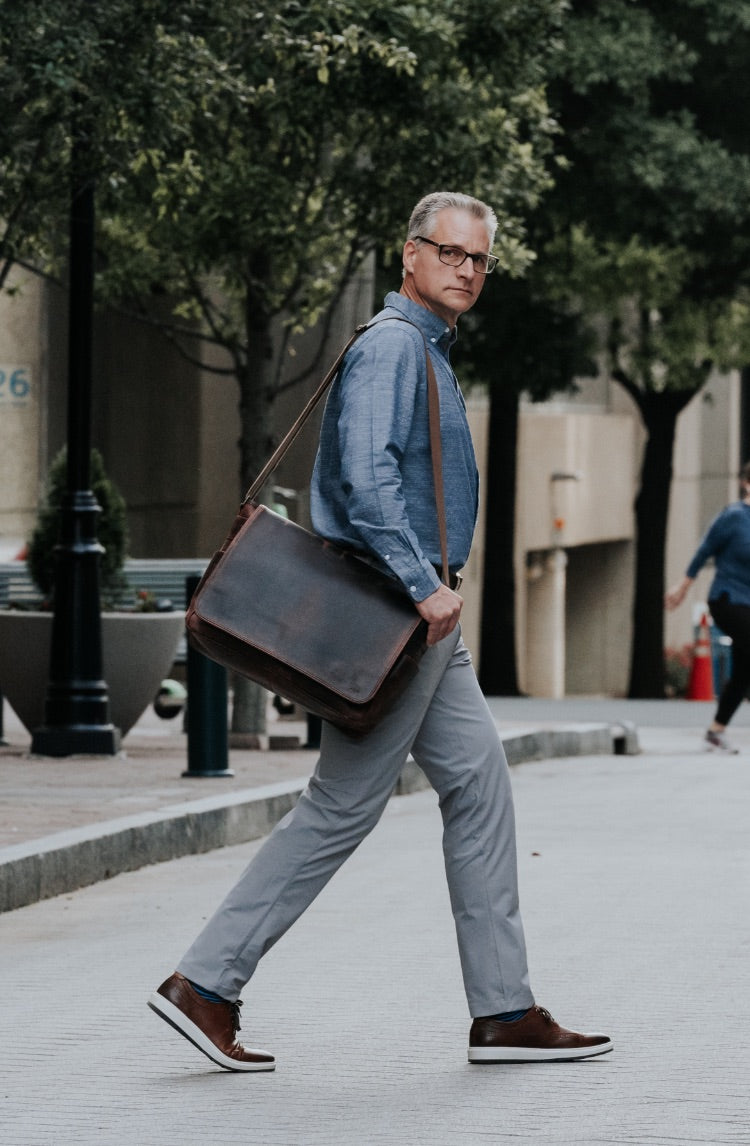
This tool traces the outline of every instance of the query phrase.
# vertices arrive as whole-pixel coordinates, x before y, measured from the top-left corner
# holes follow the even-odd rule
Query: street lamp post
[[[70,215],[68,393],[67,420],[67,486],[61,509],[60,541],[56,549],[54,611],[44,725],[33,731],[31,753],[59,757],[81,754],[114,755],[120,747],[120,732],[110,721],[108,688],[103,678],[99,580],[101,546],[97,539],[97,518],[101,510],[90,488],[90,443],[94,256],[94,182],[86,170],[86,146],[79,133],[75,139],[72,158],[73,186]]]

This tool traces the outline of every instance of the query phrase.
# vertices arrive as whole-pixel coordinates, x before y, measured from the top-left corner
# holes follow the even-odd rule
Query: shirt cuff
[[[432,565],[428,563],[413,567],[407,571],[400,570],[393,568],[393,572],[403,584],[409,596],[415,603],[419,603],[437,590],[441,584],[440,578]]]

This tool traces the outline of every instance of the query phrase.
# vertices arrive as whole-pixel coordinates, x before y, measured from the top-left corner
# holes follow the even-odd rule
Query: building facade
[[[537,405],[522,403],[519,431],[515,555],[518,676],[522,691],[536,697],[576,694],[622,695],[626,692],[632,627],[634,508],[644,435],[634,403],[617,384],[603,377],[582,382],[577,395]],[[188,361],[154,329],[112,312],[96,317],[91,437],[127,502],[131,557],[208,557],[222,541],[242,495],[238,470],[238,384],[230,377],[210,372],[221,360]],[[49,464],[66,438],[66,298],[59,288],[17,271],[14,295],[0,294],[0,561],[17,557],[31,532]],[[678,579],[709,521],[736,493],[736,475],[749,437],[742,416],[748,381],[735,374],[714,377],[681,415],[678,426],[668,543],[667,584]],[[373,310],[373,280],[368,270],[347,291],[327,336],[319,372],[281,394],[277,409],[279,430],[290,424],[313,385],[356,324],[367,319]],[[307,523],[307,484],[315,450],[316,418],[276,476],[278,500],[294,519]],[[485,522],[481,516],[474,548],[465,573],[463,631],[469,647],[478,659]],[[481,472],[487,463],[488,400],[472,392],[467,405]],[[687,607],[667,618],[667,645],[679,645],[691,639],[693,610]],[[285,375],[299,372],[319,348],[315,332],[297,341]],[[691,593],[694,606],[704,600],[710,572],[704,572]]]

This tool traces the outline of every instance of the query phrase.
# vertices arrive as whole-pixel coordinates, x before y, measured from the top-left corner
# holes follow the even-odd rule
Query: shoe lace
[[[230,1004],[231,1018],[233,1033],[236,1034],[241,1029],[240,1018],[240,1009],[242,1006],[242,1000],[238,1000]]]
[[[543,1017],[548,1023],[553,1023],[554,1021],[550,1013],[547,1009],[540,1006],[536,1006],[535,1009],[539,1015]]]

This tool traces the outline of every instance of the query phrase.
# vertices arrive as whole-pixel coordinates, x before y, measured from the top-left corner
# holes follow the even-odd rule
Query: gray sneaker
[[[723,733],[709,730],[706,734],[704,743],[707,751],[716,752],[729,755],[734,754],[738,754],[739,749],[729,743]]]

